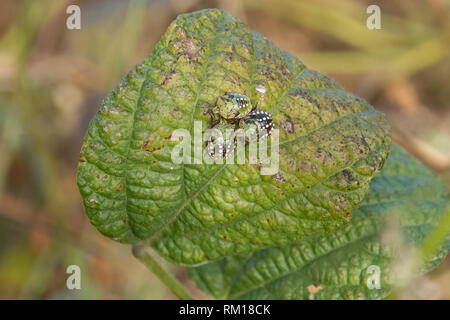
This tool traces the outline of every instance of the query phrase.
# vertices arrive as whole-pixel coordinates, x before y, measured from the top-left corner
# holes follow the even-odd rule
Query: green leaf
[[[281,247],[264,249],[251,254],[229,257],[194,268],[188,268],[190,277],[207,293],[217,298],[248,299],[377,299],[386,297],[391,291],[395,276],[393,267],[400,255],[395,243],[385,241],[382,236],[385,226],[385,219],[396,217],[400,223],[406,242],[403,248],[414,247],[418,253],[425,238],[450,208],[448,189],[427,169],[397,146],[394,145],[383,170],[372,179],[370,191],[350,223],[325,236],[313,237],[302,242]],[[443,259],[450,249],[450,238],[447,233],[445,242],[420,265],[419,273],[431,270]],[[372,264],[380,268],[381,289],[368,289],[367,280],[373,274],[367,271]],[[406,266],[401,272],[407,272]]]
[[[148,58],[134,68],[104,100],[99,111],[91,122],[80,155],[77,180],[87,215],[94,226],[103,234],[115,240],[126,243],[148,242],[166,258],[176,263],[190,265],[279,245],[300,241],[312,235],[325,234],[347,223],[369,189],[370,180],[384,163],[391,145],[390,130],[384,116],[361,99],[343,90],[336,82],[319,72],[308,69],[301,61],[278,48],[262,36],[249,30],[236,17],[219,10],[205,10],[179,16],[170,26]],[[259,107],[272,113],[275,127],[280,130],[279,151],[279,172],[271,176],[261,174],[261,166],[252,164],[174,164],[170,153],[178,142],[171,139],[174,129],[185,129],[194,134],[194,121],[201,121],[203,130],[212,126],[209,112],[219,96],[232,91],[245,94]]]

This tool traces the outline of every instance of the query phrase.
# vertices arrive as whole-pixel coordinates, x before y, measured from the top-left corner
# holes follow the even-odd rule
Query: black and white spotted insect
[[[212,159],[216,160],[228,158],[232,153],[235,147],[234,130],[233,126],[225,122],[221,122],[212,128],[216,130],[212,136],[207,140],[206,150],[208,154]]]
[[[246,140],[252,142],[261,140],[267,138],[273,132],[274,126],[272,115],[267,111],[259,109],[261,110],[255,110],[248,114],[248,116],[241,120],[239,126],[241,128],[246,132]]]

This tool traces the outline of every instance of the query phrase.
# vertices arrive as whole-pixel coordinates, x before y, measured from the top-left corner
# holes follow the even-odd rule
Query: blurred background
[[[387,114],[393,126],[394,140],[419,159],[450,187],[450,0],[371,1],[327,0],[313,1],[291,0],[82,0],[1,0],[0,5],[0,299],[25,299],[81,298],[90,299],[165,299],[176,298],[141,263],[133,258],[129,247],[104,238],[88,223],[76,185],[76,166],[84,134],[102,99],[133,66],[148,55],[169,24],[179,14],[204,8],[219,7],[237,16],[252,29],[262,34],[281,48],[297,56],[309,67],[325,73],[337,80],[345,89],[362,97]],[[450,262],[448,258],[431,273],[421,277],[415,290],[407,293],[403,298],[450,299]],[[80,265],[82,272],[82,290],[66,290],[66,267],[72,264]],[[66,7],[75,3],[81,7],[81,30],[67,30],[66,25]],[[381,30],[369,30],[366,26],[366,9],[371,3],[381,7]],[[189,280],[181,268],[167,266],[199,297],[204,297]]]

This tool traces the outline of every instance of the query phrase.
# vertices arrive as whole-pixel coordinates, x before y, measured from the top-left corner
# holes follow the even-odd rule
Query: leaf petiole
[[[132,252],[134,256],[138,259],[158,277],[177,297],[183,300],[194,300],[192,296],[188,292],[186,288],[172,275],[165,270],[147,251],[144,246],[136,245],[132,247]]]

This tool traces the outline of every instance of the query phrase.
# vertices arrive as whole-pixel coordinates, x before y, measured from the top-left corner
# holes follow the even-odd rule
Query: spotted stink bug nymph
[[[246,117],[250,113],[253,108],[248,97],[242,94],[238,93],[230,93],[219,97],[216,105],[213,110],[214,113],[219,114],[221,118],[228,119],[240,119]]]
[[[225,122],[221,122],[213,127],[211,133],[212,133],[207,142],[206,149],[207,153],[212,159],[216,160],[228,158],[232,153],[235,147],[234,130],[233,126]]]
[[[240,127],[249,135],[246,139],[249,141],[258,141],[267,138],[271,133],[274,128],[274,125],[272,119],[272,115],[268,112],[264,110],[254,110],[245,118],[240,121]]]

